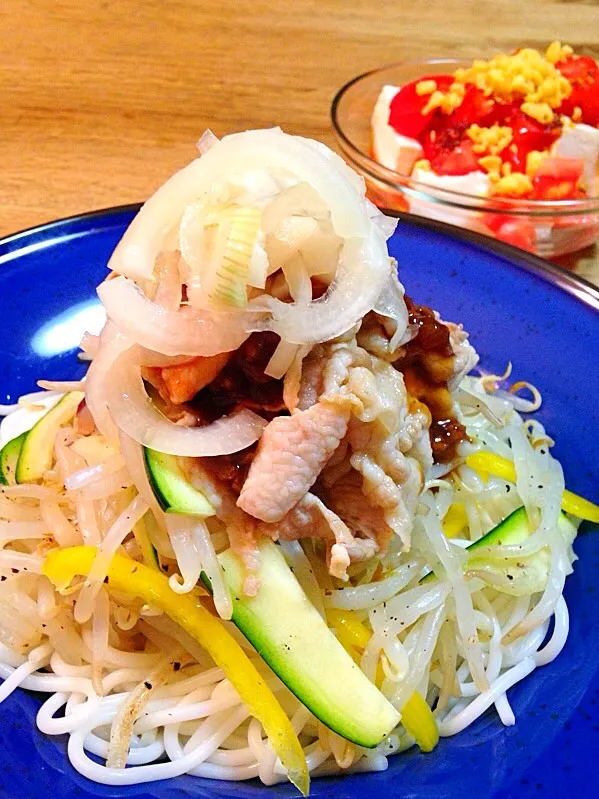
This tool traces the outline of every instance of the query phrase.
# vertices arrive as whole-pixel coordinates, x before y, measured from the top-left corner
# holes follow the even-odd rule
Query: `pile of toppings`
[[[575,199],[595,195],[599,149],[599,65],[589,56],[573,54],[572,48],[553,41],[544,54],[532,48],[523,48],[510,55],[501,53],[489,60],[475,60],[470,67],[456,70],[453,74],[428,75],[399,87],[384,86],[372,118],[374,155],[383,165],[427,182],[444,185],[436,178],[463,178],[446,182],[447,187],[468,193],[538,200]],[[478,181],[462,179],[478,173]]]

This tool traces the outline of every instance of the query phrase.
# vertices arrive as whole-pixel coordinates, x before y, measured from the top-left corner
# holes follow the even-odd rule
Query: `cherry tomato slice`
[[[588,56],[571,55],[555,65],[559,72],[571,82],[585,82],[589,81],[593,82],[599,75],[599,65],[592,57]]]
[[[468,139],[463,139],[454,149],[447,153],[441,153],[431,161],[432,168],[440,175],[451,175],[455,176],[464,175],[479,169],[478,158],[474,152],[472,142]]]
[[[454,80],[453,76],[441,74],[425,76],[402,86],[391,102],[390,106],[389,125],[395,129],[398,134],[413,138],[419,138],[428,126],[434,115],[434,111],[425,114],[421,113],[429,101],[430,95],[419,95],[416,91],[416,85],[423,81],[434,80],[439,91],[447,91]]]
[[[570,82],[572,86],[572,91],[569,97],[565,99],[559,109],[560,113],[572,116],[576,107],[580,108],[582,116],[580,121],[593,126],[599,126],[599,65],[591,56],[571,56],[555,65],[559,70]]]
[[[533,199],[553,200],[576,199],[580,194],[577,187],[584,170],[584,163],[581,159],[557,157],[548,157],[542,161],[533,179]]]
[[[513,106],[506,114],[502,124],[509,125],[512,129],[512,141],[501,153],[502,160],[511,164],[514,171],[526,171],[526,156],[533,150],[542,151],[549,148],[560,135],[561,127],[559,121],[549,125],[543,125],[522,112],[520,108]]]
[[[564,100],[558,111],[571,117],[575,108],[579,108],[583,114],[578,121],[595,127],[599,125],[599,76],[594,83],[588,84],[573,84],[572,92],[570,96]]]
[[[531,252],[535,252],[535,243],[536,239],[535,228],[532,222],[525,218],[507,217],[504,215],[499,214],[497,215],[489,215],[485,222],[495,238],[520,248]]]
[[[493,114],[496,104],[492,98],[485,95],[483,91],[469,84],[466,88],[464,98],[460,106],[448,116],[448,123],[453,126],[459,123],[467,122],[468,125],[475,124],[487,124],[487,120]]]

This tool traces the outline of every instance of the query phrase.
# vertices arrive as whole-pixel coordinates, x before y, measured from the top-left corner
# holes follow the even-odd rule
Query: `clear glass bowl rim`
[[[444,57],[427,59],[402,60],[373,69],[352,78],[339,89],[333,99],[330,110],[331,120],[334,132],[345,155],[372,179],[386,184],[392,189],[414,197],[481,213],[494,213],[512,216],[549,217],[562,216],[580,216],[586,214],[599,212],[599,195],[582,199],[553,201],[541,200],[526,200],[507,198],[481,198],[480,196],[431,186],[383,166],[372,158],[352,141],[343,129],[338,116],[341,103],[348,91],[358,83],[373,76],[401,68],[422,66],[424,75],[430,66],[451,65],[455,68],[468,64],[469,60]]]

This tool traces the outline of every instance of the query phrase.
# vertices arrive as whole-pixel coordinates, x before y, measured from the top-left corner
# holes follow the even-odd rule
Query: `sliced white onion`
[[[377,226],[386,239],[388,239],[392,236],[396,229],[398,224],[398,219],[384,215],[370,200],[366,200],[367,213],[372,222]]]
[[[367,238],[349,238],[344,242],[335,279],[325,295],[306,306],[293,303],[285,303],[273,297],[259,298],[260,307],[269,306],[273,318],[250,322],[247,328],[252,331],[272,330],[289,343],[300,344],[314,344],[334,338],[345,332],[372,309],[381,293],[389,275],[389,262],[384,238],[374,226]]]
[[[279,184],[278,195],[271,194],[270,211],[264,208],[265,222],[275,221],[290,208],[306,205],[300,212],[328,222],[329,230],[319,230],[340,255],[336,270],[319,262],[315,274],[324,269],[336,278],[325,295],[304,307],[267,297],[266,305],[274,318],[265,320],[247,313],[244,318],[246,331],[272,330],[290,344],[310,344],[336,337],[345,332],[373,308],[385,285],[389,271],[385,239],[395,226],[365,199],[364,181],[344,163],[342,159],[320,143],[288,135],[277,129],[244,132],[226,137],[166,182],[143,207],[126,232],[111,259],[110,268],[121,275],[138,279],[151,278],[159,254],[167,239],[178,226],[187,207],[210,198],[222,201],[243,180],[257,174],[270,175]],[[238,316],[195,314],[187,308],[172,316],[157,308],[122,278],[103,285],[99,293],[109,313],[126,334],[145,347],[166,354],[210,355],[237,348],[242,340]],[[265,298],[259,298],[252,309],[265,307]],[[323,243],[316,238],[313,249],[320,250]]]
[[[220,419],[207,426],[191,428],[171,422],[155,408],[146,392],[141,375],[141,369],[134,350],[130,350],[117,359],[108,377],[107,386],[108,407],[118,428],[142,445],[168,454],[195,457],[213,456],[233,453],[248,447],[259,439],[266,424],[265,420],[247,409]]]
[[[228,180],[258,169],[278,170],[289,173],[299,182],[304,181],[317,192],[331,212],[331,219],[336,233],[344,238],[367,236],[371,225],[368,215],[373,209],[364,199],[363,182],[339,157],[323,145],[305,139],[284,134],[279,128],[244,132],[227,136],[186,167],[171,177],[144,205],[125,233],[110,259],[109,268],[117,273],[137,279],[151,277],[164,237],[177,225],[186,206],[202,197],[216,185],[222,185]]]
[[[204,154],[214,147],[219,141],[218,137],[209,129],[206,129],[198,141],[196,146],[199,151],[202,155]]]
[[[284,341],[280,341],[269,361],[264,371],[265,375],[278,379],[282,378],[286,373],[295,359],[299,349],[299,345],[290,344]]]
[[[98,350],[100,342],[99,336],[86,332],[83,336],[80,345],[81,350],[88,355],[93,358],[96,354]]]
[[[118,356],[132,346],[132,342],[118,330],[112,322],[108,321],[105,326],[100,336],[100,345],[87,373],[85,385],[86,404],[94,420],[97,429],[111,442],[118,442],[118,432],[109,412],[106,399],[108,374]]]
[[[390,341],[389,346],[391,352],[407,341],[406,336],[409,324],[409,313],[404,299],[405,289],[399,280],[394,262],[392,262],[388,278],[377,300],[373,310],[380,315],[395,321],[397,325],[396,329]]]
[[[168,311],[149,300],[136,285],[122,276],[102,283],[98,288],[98,294],[110,318],[122,332],[144,348],[170,356],[192,355],[209,356],[237,349],[250,334],[243,331],[239,316],[232,314],[200,313],[184,307],[178,311]]]
[[[263,215],[263,228],[267,232],[265,244],[269,262],[269,273],[273,273],[290,259],[299,254],[303,262],[304,268],[310,277],[319,276],[330,282],[335,275],[342,241],[333,229],[328,211],[323,215],[315,204],[312,208],[313,216],[308,215],[304,209],[311,207],[309,202],[302,202],[300,190],[306,184],[299,184],[280,195],[268,206]],[[299,190],[295,194],[296,205],[292,206],[287,201],[286,195],[295,189]],[[278,201],[290,213],[281,219],[282,208],[277,205]],[[276,216],[267,217],[267,211],[272,207],[276,209]],[[270,229],[278,220],[279,224],[270,233]]]
[[[293,214],[283,220],[278,228],[272,233],[267,233],[266,247],[269,260],[271,273],[280,267],[303,246],[318,229],[318,222],[312,217]]]
[[[189,363],[193,357],[188,355],[174,356],[164,355],[142,347],[139,347],[139,358],[141,366],[154,367],[164,367],[181,365],[185,363]]]
[[[160,253],[156,265],[156,274],[157,280],[156,289],[152,300],[167,311],[177,311],[181,305],[182,297],[182,284],[179,266],[180,252],[171,250]]]
[[[300,182],[282,191],[264,208],[262,216],[262,228],[266,234],[275,234],[291,222],[291,230],[296,225],[298,220],[306,220],[311,222],[310,229],[302,228],[292,234],[292,239],[297,240],[298,235],[305,238],[307,232],[310,236],[314,231],[318,222],[330,219],[330,214],[326,204],[316,191],[307,182]],[[284,234],[285,238],[289,236]]]

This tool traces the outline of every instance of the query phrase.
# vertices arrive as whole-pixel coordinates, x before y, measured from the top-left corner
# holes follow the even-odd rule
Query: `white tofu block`
[[[450,224],[484,233],[489,233],[482,221],[482,215],[475,211],[471,211],[416,197],[409,197],[410,211],[415,214],[435,219]],[[490,180],[487,174],[479,171],[474,172],[461,176],[441,176],[425,170],[415,169],[412,175],[414,180],[438,189],[442,189],[481,196],[488,196],[490,188]]]
[[[448,175],[438,175],[431,171],[416,169],[412,175],[414,180],[430,185],[436,188],[473,195],[482,196],[488,196],[491,183],[488,175],[481,171],[476,171],[463,175],[454,176]]]
[[[554,144],[552,148],[552,154],[561,157],[582,159],[584,163],[583,181],[584,187],[592,196],[597,192],[597,176],[599,164],[599,129],[583,124],[577,124],[572,127],[565,128],[560,137]]]

